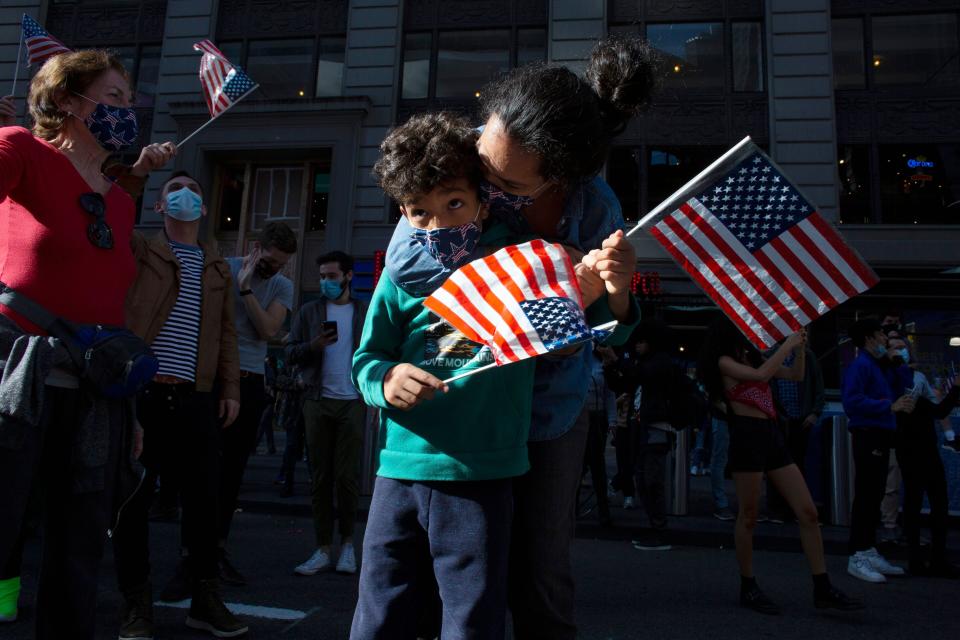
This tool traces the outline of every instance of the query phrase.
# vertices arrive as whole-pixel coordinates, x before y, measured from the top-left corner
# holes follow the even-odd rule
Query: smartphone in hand
[[[332,342],[336,342],[338,337],[338,330],[336,321],[329,320],[323,322],[322,325],[321,330],[324,334],[329,336]]]

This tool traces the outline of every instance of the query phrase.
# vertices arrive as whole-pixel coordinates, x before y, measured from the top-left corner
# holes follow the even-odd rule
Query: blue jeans
[[[725,509],[729,507],[729,503],[725,490],[725,480],[724,475],[728,460],[729,438],[728,424],[723,419],[711,418],[711,429],[713,444],[710,467],[711,471],[711,482],[713,497],[716,509]]]
[[[377,477],[364,538],[358,601],[350,634],[351,640],[386,640],[418,637],[422,622],[420,617],[423,606],[430,610],[438,588],[442,609],[442,639],[503,640],[507,605],[507,573],[513,508],[511,479],[479,481],[415,482]]]

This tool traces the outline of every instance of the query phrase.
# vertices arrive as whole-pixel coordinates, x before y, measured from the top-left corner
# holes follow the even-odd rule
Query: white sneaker
[[[318,548],[307,561],[297,566],[294,570],[295,574],[306,576],[312,576],[323,570],[331,568],[331,559],[328,553],[323,550]]]
[[[847,570],[848,574],[861,580],[873,583],[885,583],[886,579],[882,574],[874,570],[870,561],[864,552],[858,552],[849,557]]]
[[[622,506],[625,510],[634,509],[636,508],[635,501],[633,497],[628,497],[624,498]]]
[[[357,570],[357,565],[353,545],[348,543],[342,545],[339,558],[336,567],[335,572],[340,573],[355,574]]]
[[[901,567],[894,565],[889,562],[878,552],[876,548],[870,548],[862,553],[868,560],[875,571],[884,575],[901,576],[905,574],[905,570]]]

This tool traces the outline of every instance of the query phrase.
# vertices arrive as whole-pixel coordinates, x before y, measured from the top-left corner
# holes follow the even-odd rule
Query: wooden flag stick
[[[211,118],[206,122],[187,136],[176,145],[179,150],[185,143],[212,123],[218,118],[227,112],[231,108],[253,92],[259,87],[259,85],[255,85],[235,101],[231,103],[228,107]]]
[[[724,163],[731,157],[737,153],[751,141],[750,136],[747,136],[726,152],[693,178],[682,186],[670,196],[663,201],[640,220],[635,227],[626,233],[627,238],[633,234],[651,221],[665,209],[674,203],[676,198],[680,195],[692,185],[700,181],[709,174]]]
[[[13,84],[10,94],[11,97],[15,96],[18,77],[19,72],[23,41],[23,29],[21,23],[21,30],[15,67],[14,69]]]
[[[445,384],[468,377],[480,372],[497,367],[499,365],[495,362],[479,368],[468,371],[442,381]],[[605,330],[613,329],[618,323],[616,319],[593,328],[592,331]]]

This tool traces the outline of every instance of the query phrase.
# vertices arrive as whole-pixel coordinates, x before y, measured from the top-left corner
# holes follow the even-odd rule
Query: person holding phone
[[[352,359],[358,347],[368,305],[352,296],[350,285],[353,275],[354,258],[340,251],[334,251],[317,258],[322,298],[303,305],[292,321],[289,340],[285,348],[289,363],[299,368],[305,396],[303,413],[308,453],[311,464],[311,495],[317,547],[311,557],[294,569],[296,574],[309,576],[332,567],[331,548],[335,520],[339,521],[341,543],[336,572],[354,574],[358,568],[352,541],[359,494],[358,464],[363,442],[363,429],[366,407],[351,379]],[[334,491],[338,511],[334,512]]]

